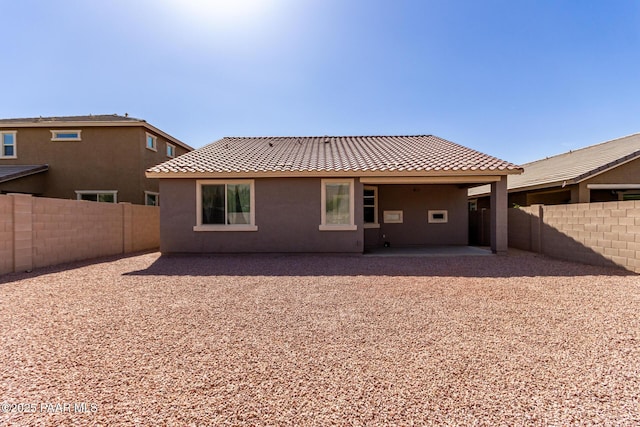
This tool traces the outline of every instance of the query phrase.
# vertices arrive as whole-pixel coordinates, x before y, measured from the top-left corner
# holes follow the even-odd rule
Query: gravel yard
[[[592,425],[631,426],[640,424],[640,277],[620,270],[578,265],[517,252],[505,257],[380,258],[322,255],[281,255],[162,257],[156,253],[0,276],[0,404],[0,425],[463,425]]]

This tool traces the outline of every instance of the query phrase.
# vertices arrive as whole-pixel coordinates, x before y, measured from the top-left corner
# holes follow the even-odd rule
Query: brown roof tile
[[[522,169],[513,164],[431,135],[416,136],[333,136],[311,137],[227,137],[194,151],[151,168],[149,172],[156,174],[213,173],[241,173],[245,174],[269,172],[396,172],[456,172],[463,171],[474,172],[519,173]]]

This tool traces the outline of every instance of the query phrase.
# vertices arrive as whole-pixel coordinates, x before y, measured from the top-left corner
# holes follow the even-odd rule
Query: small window
[[[353,179],[349,180],[329,179],[323,179],[321,182],[321,203],[322,207],[321,214],[321,224],[318,228],[323,231],[347,231],[358,230],[354,222],[354,183]]]
[[[231,180],[227,181],[215,180],[197,181],[197,216],[194,231],[257,231],[255,224],[255,217],[254,180]]]
[[[51,141],[81,141],[81,130],[51,130],[52,136]]]
[[[383,217],[384,223],[403,223],[403,211],[401,210],[389,210],[383,212]]]
[[[380,226],[378,222],[378,206],[377,187],[373,186],[365,186],[363,196],[363,204],[364,228],[377,228]]]
[[[448,211],[446,210],[429,210],[428,213],[428,222],[431,223],[447,223],[448,221]]]
[[[166,152],[167,157],[173,158],[174,156],[175,158],[175,146],[167,143]]]
[[[17,132],[15,131],[7,131],[3,132],[0,132],[0,140],[1,144],[0,151],[0,158],[17,158],[16,140],[17,140],[16,136]]]
[[[145,191],[145,205],[150,206],[159,206],[159,193],[153,192]]]
[[[468,201],[469,212],[470,211],[474,212],[478,210],[478,200],[476,199],[472,199]]]
[[[77,200],[81,200],[98,202],[113,203],[117,203],[117,191],[110,190],[100,191],[85,190],[76,191],[77,196]]]
[[[148,133],[146,135],[146,148],[151,150],[153,151],[157,151],[157,137]]]

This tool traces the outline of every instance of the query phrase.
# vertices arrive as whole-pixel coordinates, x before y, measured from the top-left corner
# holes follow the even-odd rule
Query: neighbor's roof
[[[70,122],[98,122],[96,123],[105,122],[146,122],[143,120],[127,116],[122,116],[115,114],[109,115],[95,115],[73,116],[49,117],[21,118],[16,118],[0,119],[0,125],[9,124],[16,124],[27,123],[34,124],[43,123],[52,124],[50,123],[59,124],[57,123],[64,124]]]
[[[638,133],[554,156],[522,165],[525,172],[519,176],[508,176],[508,191],[521,191],[529,189],[536,189],[553,187],[578,183],[613,168],[640,157],[640,133]],[[488,194],[490,190],[486,185],[469,189],[469,195],[474,196]]]
[[[521,167],[432,135],[417,136],[354,136],[290,137],[227,137],[192,152],[183,155],[149,169],[147,176],[151,177],[200,176],[204,174],[225,175],[241,175],[271,173],[280,173],[288,175],[345,175],[351,173],[379,173],[401,175],[502,175],[521,172]]]
[[[48,165],[0,165],[0,183],[9,181],[31,175],[48,171]]]
[[[159,129],[151,125],[144,120],[128,116],[128,115],[123,116],[115,114],[107,115],[94,115],[72,116],[48,117],[20,118],[16,118],[0,119],[0,128],[17,128],[40,127],[85,127],[90,126],[94,127],[101,126],[141,126],[158,134],[190,151],[194,149],[190,146]]]

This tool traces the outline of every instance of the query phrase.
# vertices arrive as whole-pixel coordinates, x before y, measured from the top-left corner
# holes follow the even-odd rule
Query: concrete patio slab
[[[377,257],[426,257],[459,256],[483,256],[494,255],[489,248],[469,246],[425,246],[421,247],[398,247],[378,248],[365,251],[364,256]]]

